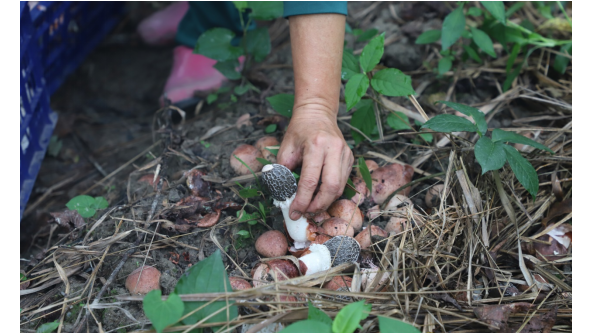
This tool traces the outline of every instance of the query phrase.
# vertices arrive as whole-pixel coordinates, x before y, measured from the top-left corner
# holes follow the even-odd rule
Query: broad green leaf
[[[376,130],[376,120],[375,115],[372,104],[372,100],[365,99],[367,100],[362,100],[355,106],[356,110],[353,114],[351,120],[350,124],[354,127],[358,129],[370,138],[373,139],[372,133],[375,128]],[[351,130],[351,134],[356,144],[366,140],[361,134],[356,131]]]
[[[439,101],[436,103],[441,103],[446,105],[464,114],[473,118],[478,129],[478,132],[482,135],[486,133],[488,128],[486,122],[484,113],[476,108],[472,107],[462,104],[446,101]]]
[[[362,177],[370,193],[372,193],[372,179],[370,173],[363,157],[359,157],[358,162],[358,166]]]
[[[239,65],[239,63],[237,59],[228,59],[230,60],[222,61],[218,61],[214,66],[214,68],[218,70],[221,73],[227,78],[230,80],[237,80],[241,78],[241,73],[239,73],[236,69]]]
[[[50,333],[57,329],[59,325],[59,323],[57,320],[53,322],[46,323],[42,325],[37,328],[36,333]]]
[[[309,308],[308,316],[308,320],[312,320],[320,322],[325,324],[331,327],[332,323],[332,319],[323,311],[317,308],[309,301],[308,304],[308,310]]]
[[[232,290],[221,255],[220,250],[216,250],[212,255],[192,266],[189,270],[189,274],[183,275],[177,283],[174,292],[179,295],[187,294],[206,293],[231,292]],[[212,302],[208,306],[206,301],[189,301],[185,302],[184,315],[200,307],[205,306],[200,310],[182,320],[185,325],[192,325],[221,309],[221,311],[206,320],[205,323],[218,322],[229,322],[238,316],[238,310],[233,301],[227,300]],[[212,328],[215,331],[220,328]]]
[[[363,300],[358,302],[352,303],[346,306],[340,310],[336,316],[332,325],[332,331],[335,333],[353,333],[356,329],[360,327],[360,321],[366,318],[369,314],[371,310],[371,304],[365,304]]]
[[[256,20],[272,20],[282,16],[284,10],[283,1],[247,1],[247,7],[251,9],[250,17]]]
[[[423,133],[418,135],[427,142],[430,143],[433,141],[433,135],[430,133]]]
[[[246,212],[244,210],[241,216],[241,211],[237,211],[237,217],[239,218],[238,222],[247,222],[254,221],[257,223],[255,220],[259,219],[260,218],[260,214],[257,212],[252,213],[254,214],[249,214]],[[240,215],[240,219],[239,217]]]
[[[478,130],[476,126],[471,122],[467,119],[453,115],[445,114],[441,114],[443,115],[438,115],[428,120],[427,122],[423,124],[421,128],[428,128],[433,130],[437,132],[443,132],[447,133],[464,131],[471,132],[477,132]]]
[[[347,182],[347,184],[344,189],[342,195],[348,199],[350,199],[357,193],[354,189],[355,187],[351,179],[349,178]],[[348,186],[349,185],[351,186]]]
[[[354,75],[350,78],[346,84],[345,91],[345,98],[347,110],[349,110],[360,101],[360,100],[365,94],[369,86],[369,78],[364,74],[360,73]]]
[[[271,45],[269,33],[267,27],[261,27],[248,31],[243,40],[245,44],[247,52],[253,55],[255,61],[260,62],[264,60],[271,50]]]
[[[441,30],[428,30],[424,32],[416,39],[415,44],[428,44],[436,42],[441,38]]]
[[[481,59],[477,53],[471,46],[467,45],[463,45],[463,48],[472,59],[477,62],[481,64],[482,63]]]
[[[378,71],[371,80],[371,86],[378,92],[384,95],[393,97],[414,95],[415,91],[412,87],[412,81],[410,77],[399,70],[390,68]]]
[[[206,99],[208,105],[212,104],[212,103],[218,99],[218,94],[214,93],[212,93],[208,95]]]
[[[448,49],[451,46],[460,38],[462,34],[465,29],[465,16],[463,12],[463,7],[460,6],[452,12],[446,16],[443,22],[441,38],[442,48],[444,50]]]
[[[344,50],[342,58],[342,62],[341,79],[346,81],[350,79],[354,75],[360,72],[359,63],[357,58],[351,53]]]
[[[175,293],[170,294],[166,301],[161,300],[161,290],[152,290],[143,298],[143,309],[146,315],[150,320],[157,333],[161,333],[166,327],[175,323],[182,317],[184,310],[184,304],[180,297]]]
[[[530,162],[525,159],[521,155],[514,147],[507,145],[502,145],[506,153],[507,159],[516,177],[526,190],[531,194],[534,201],[539,188],[539,182],[536,170],[533,167]]]
[[[385,32],[374,38],[364,47],[360,57],[360,64],[362,68],[365,73],[372,71],[375,67],[380,61],[384,51],[384,40]]]
[[[322,322],[317,321],[313,320],[303,320],[305,321],[300,321],[292,324],[280,331],[280,333],[314,333],[312,332],[319,333],[331,333],[332,331],[331,326],[328,325]]]
[[[232,1],[235,6],[238,9],[236,10],[242,11],[247,8],[247,1]]]
[[[228,29],[224,28],[213,28],[203,33],[199,38],[194,49],[194,53],[200,54],[217,61],[224,61],[232,59],[236,59],[243,54],[242,49],[231,45],[231,40],[235,37],[235,33]]]
[[[567,65],[571,60],[567,57],[559,55],[556,55],[555,58],[553,65],[553,68],[560,73],[563,74],[565,73]],[[572,55],[572,41],[571,43],[563,45],[560,49],[561,54],[562,53],[566,52],[571,55]]]
[[[510,72],[519,53],[521,49],[521,45],[519,44],[514,44],[510,55],[507,61],[506,70],[507,74],[508,73]]]
[[[508,18],[517,11],[523,7],[526,3],[527,2],[521,1],[513,3],[513,4],[506,12],[505,17]]]
[[[362,42],[367,41],[376,36],[378,32],[378,30],[373,28],[368,30],[363,32],[364,33],[359,34],[356,41],[358,42]]]
[[[104,209],[108,207],[109,205],[108,201],[103,197],[101,196],[99,196],[94,198],[94,208],[97,209]]]
[[[399,320],[387,317],[382,316],[378,316],[379,326],[381,333],[420,333],[420,331],[412,325]]]
[[[497,141],[504,142],[508,142],[522,144],[531,146],[541,150],[544,150],[554,154],[552,150],[545,146],[533,140],[516,133],[512,132],[505,131],[497,128],[493,130],[492,135],[492,141],[497,142]]]
[[[236,233],[244,238],[248,238],[250,235],[248,231],[246,230],[241,230]]]
[[[409,123],[408,118],[404,113],[397,111],[395,111],[395,115],[393,112],[388,115],[387,120],[387,124],[392,128],[395,130],[401,130],[412,129],[412,128]]]
[[[482,10],[476,7],[471,7],[470,9],[469,7],[467,14],[471,16],[477,17],[482,15]]]
[[[488,171],[493,170],[497,170],[503,167],[506,161],[506,154],[502,142],[493,142],[489,137],[483,136],[476,143],[474,148],[474,152],[476,159],[482,168],[482,175]]]
[[[275,132],[277,128],[277,124],[271,124],[267,126],[264,130],[265,133],[269,134]]]
[[[95,204],[95,200],[93,197],[86,195],[80,195],[73,198],[66,204],[67,208],[71,210],[76,210],[84,218],[89,218],[95,215],[96,211]]]
[[[438,63],[438,73],[442,75],[449,71],[451,69],[452,65],[452,61],[450,57],[448,56],[440,59]]]
[[[248,85],[243,85],[241,86],[237,86],[234,88],[234,92],[236,95],[241,96],[246,93],[246,92],[250,90],[251,87]]]
[[[483,51],[487,54],[493,57],[496,57],[496,54],[494,50],[492,41],[488,35],[480,29],[474,28],[472,26],[471,30],[472,34],[472,38],[476,45]]]
[[[270,104],[274,110],[280,114],[289,118],[293,115],[292,114],[294,103],[294,94],[279,94],[266,98],[266,99]]]
[[[502,1],[480,1],[480,2],[492,15],[492,16],[503,24],[507,23],[506,22],[505,10],[504,5]]]

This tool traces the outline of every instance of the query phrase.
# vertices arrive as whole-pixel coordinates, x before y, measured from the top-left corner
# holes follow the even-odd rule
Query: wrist
[[[335,122],[337,118],[339,104],[339,100],[334,101],[330,101],[324,98],[306,98],[308,99],[295,100],[293,111],[293,117],[302,118],[314,118],[312,119],[326,118],[331,120]]]

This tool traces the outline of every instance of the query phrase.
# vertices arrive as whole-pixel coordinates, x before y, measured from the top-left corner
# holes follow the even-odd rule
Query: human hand
[[[319,213],[326,210],[342,193],[353,165],[354,158],[351,150],[346,143],[342,134],[337,125],[336,117],[333,112],[329,112],[321,106],[304,105],[300,110],[295,109],[281,145],[277,158],[278,162],[292,170],[302,162],[301,173],[296,196],[290,208],[290,218],[296,220],[304,213]],[[313,194],[317,187],[321,176],[321,185],[318,193],[313,200]]]

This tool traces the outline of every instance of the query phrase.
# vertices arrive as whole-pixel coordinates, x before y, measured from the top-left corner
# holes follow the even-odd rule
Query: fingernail
[[[293,211],[290,213],[290,217],[292,220],[296,220],[301,217],[302,213],[301,213],[297,211]]]

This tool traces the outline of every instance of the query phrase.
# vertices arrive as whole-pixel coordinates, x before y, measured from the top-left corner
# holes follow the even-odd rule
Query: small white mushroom
[[[312,244],[309,248],[310,253],[307,254],[299,258],[299,267],[302,274],[309,275],[320,272],[347,262],[354,262],[357,260],[360,253],[360,245],[354,238],[346,236],[337,236],[332,238],[323,244]]]

